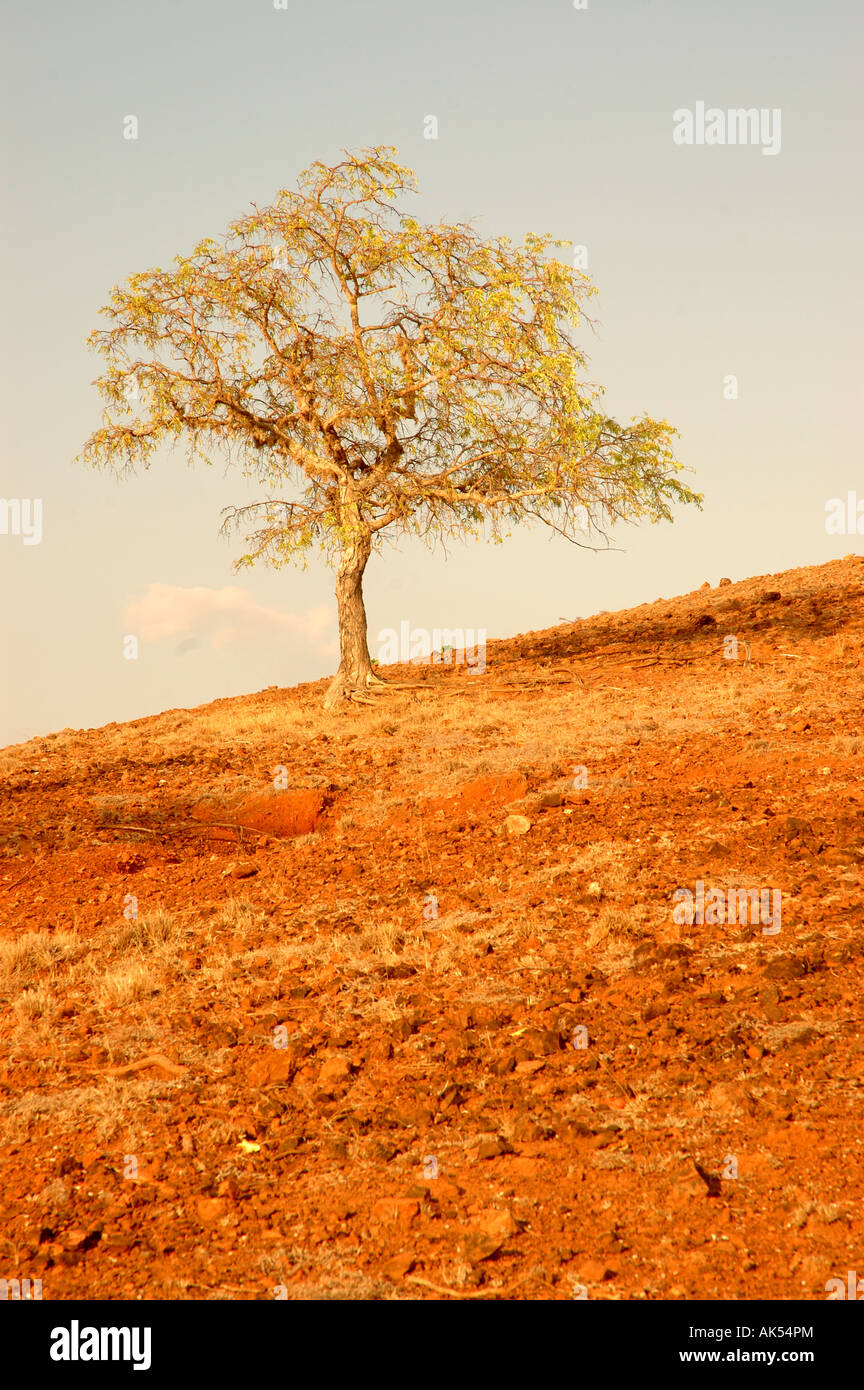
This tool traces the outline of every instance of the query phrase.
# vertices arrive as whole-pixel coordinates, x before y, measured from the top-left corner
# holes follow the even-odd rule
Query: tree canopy
[[[190,455],[211,462],[220,451],[263,487],[258,501],[228,509],[222,524],[245,531],[248,549],[237,564],[282,563],[317,545],[337,567],[341,660],[330,701],[381,685],[368,655],[362,581],[366,561],[384,532],[419,535],[428,541],[479,534],[487,525],[497,539],[510,524],[537,518],[569,537],[622,520],[669,520],[673,503],[702,501],[679,478],[671,425],[644,416],[622,425],[601,410],[602,389],[586,380],[587,358],[575,335],[589,323],[584,304],[596,292],[588,276],[559,258],[567,242],[529,233],[518,247],[505,237],[484,238],[469,224],[421,224],[400,205],[417,183],[389,146],[349,153],[333,167],[316,162],[269,204],[234,221],[220,241],[205,239],[170,268],[131,274],[103,310],[110,324],[89,337],[107,364],[96,384],[107,402],[102,425],[88,440],[81,457],[97,466],[144,467],[160,444],[184,441]]]

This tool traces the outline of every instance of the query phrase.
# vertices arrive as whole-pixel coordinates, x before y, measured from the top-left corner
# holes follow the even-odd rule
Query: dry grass
[[[30,989],[25,989],[12,1004],[13,1013],[20,1023],[32,1023],[38,1020],[47,1023],[53,1018],[57,1006],[55,994],[44,986],[40,986]]]
[[[163,1091],[166,1083],[139,1079],[129,1081],[103,1076],[95,1086],[30,1090],[7,1105],[0,1121],[0,1134],[4,1142],[20,1141],[21,1135],[40,1122],[48,1122],[52,1134],[89,1131],[101,1142],[110,1142],[122,1128],[130,1153],[146,1146],[148,1105]],[[132,1112],[142,1117],[137,1123],[130,1123],[129,1117]]]
[[[121,964],[105,973],[98,982],[94,992],[96,1001],[104,1010],[121,1007],[133,1001],[153,994],[158,988],[158,978],[150,966],[142,962],[134,962],[130,964]]]
[[[590,845],[580,850],[574,858],[571,865],[572,871],[600,884],[601,890],[620,889],[629,881],[628,861],[632,860],[633,851],[630,845],[623,842],[608,841],[603,843]]]
[[[214,926],[222,928],[228,928],[241,933],[252,928],[260,918],[259,908],[247,898],[230,898],[215,919]]]
[[[136,814],[140,814],[142,807],[142,798],[119,795],[100,795],[92,797],[91,803],[97,815],[98,822],[103,825],[109,825],[121,822],[134,821]]]
[[[635,921],[631,913],[620,909],[609,908],[602,910],[598,918],[591,924],[586,935],[586,945],[593,950],[602,944],[606,953],[611,952],[618,955],[622,947],[630,949],[626,944],[635,934]]]
[[[20,936],[0,942],[0,986],[21,988],[32,981],[38,974],[79,958],[88,949],[75,933],[66,931],[47,932],[28,932]]]
[[[181,928],[175,915],[161,909],[136,918],[132,918],[116,929],[106,938],[106,949],[122,954],[133,952],[144,954],[171,955],[178,948],[181,938]]]

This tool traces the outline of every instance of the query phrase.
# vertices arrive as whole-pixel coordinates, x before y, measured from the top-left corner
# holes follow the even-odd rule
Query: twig
[[[407,1275],[404,1281],[420,1285],[440,1294],[463,1299],[474,1299],[508,1294],[514,1289],[526,1281],[529,1276],[524,1276],[506,1287],[491,1288],[477,1291],[467,1292],[436,1284],[419,1276]]]
[[[254,831],[255,829],[236,823],[208,821],[206,822],[183,822],[179,824],[178,829],[188,831],[198,831],[203,832],[214,828],[235,830],[242,841],[243,832],[263,834],[268,833],[262,830]]]
[[[629,1090],[620,1082],[616,1078],[602,1058],[598,1058],[601,1067],[607,1075],[620,1090],[628,1101],[635,1099],[635,1093]]]
[[[235,1286],[222,1284],[212,1285],[205,1284],[199,1281],[187,1281],[185,1287],[196,1287],[204,1289],[208,1289],[214,1292],[223,1291],[227,1292],[260,1294],[263,1289],[249,1286]]]
[[[160,831],[154,828],[128,824],[109,824],[96,827],[96,833],[102,833],[108,831],[119,831],[123,830],[154,835],[158,835]]]
[[[169,824],[154,828],[134,825],[120,824],[97,827],[96,833],[103,833],[107,831],[128,831],[159,836],[169,836],[180,833],[205,833],[213,828],[234,830],[242,840],[243,832],[263,834],[268,833],[262,830],[257,832],[252,828],[235,823],[212,821],[201,822],[197,821],[177,822],[173,827]]]
[[[28,878],[33,871],[43,862],[46,856],[43,854],[33,863],[23,876],[9,885],[2,885],[7,891],[16,887]]]
[[[125,1066],[108,1068],[98,1074],[117,1076],[127,1076],[138,1071],[155,1067],[165,1071],[174,1076],[181,1077],[186,1075],[189,1068],[178,1066],[162,1054],[151,1054]]]

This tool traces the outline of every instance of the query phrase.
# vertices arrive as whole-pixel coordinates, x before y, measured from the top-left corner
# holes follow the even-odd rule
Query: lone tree
[[[670,424],[643,417],[623,426],[596,407],[603,390],[583,379],[587,360],[572,335],[587,320],[582,304],[595,290],[587,276],[555,257],[566,242],[529,234],[518,248],[505,237],[483,238],[468,224],[423,225],[393,204],[417,184],[388,146],[351,153],[333,167],[316,162],[299,177],[298,191],[280,190],[273,204],[234,221],[220,243],[207,238],[169,269],[133,274],[102,310],[111,326],[89,336],[108,364],[96,383],[107,402],[102,424],[83,448],[84,461],[128,470],[144,463],[161,442],[185,436],[191,458],[208,456],[217,444],[267,491],[263,500],[226,510],[222,528],[243,528],[249,548],[237,569],[262,557],[276,565],[317,544],[335,565],[341,660],[325,704],[387,688],[370,663],[362,582],[369,555],[384,532],[418,534],[428,541],[481,533],[487,523],[498,540],[503,525],[537,517],[572,540],[618,519],[671,519],[670,500],[698,504],[702,499],[677,479]]]

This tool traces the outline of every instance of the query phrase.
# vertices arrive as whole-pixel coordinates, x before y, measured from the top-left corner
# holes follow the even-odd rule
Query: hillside
[[[67,730],[0,753],[0,1194],[0,1277],[40,1278],[47,1298],[573,1298],[825,1298],[825,1282],[860,1266],[864,967],[862,777],[864,558],[853,556],[488,643],[486,670],[392,667],[386,674],[422,685],[333,716],[320,711],[325,681],[85,731]],[[749,888],[772,893],[770,918],[753,920]],[[699,912],[698,883],[730,912]]]

